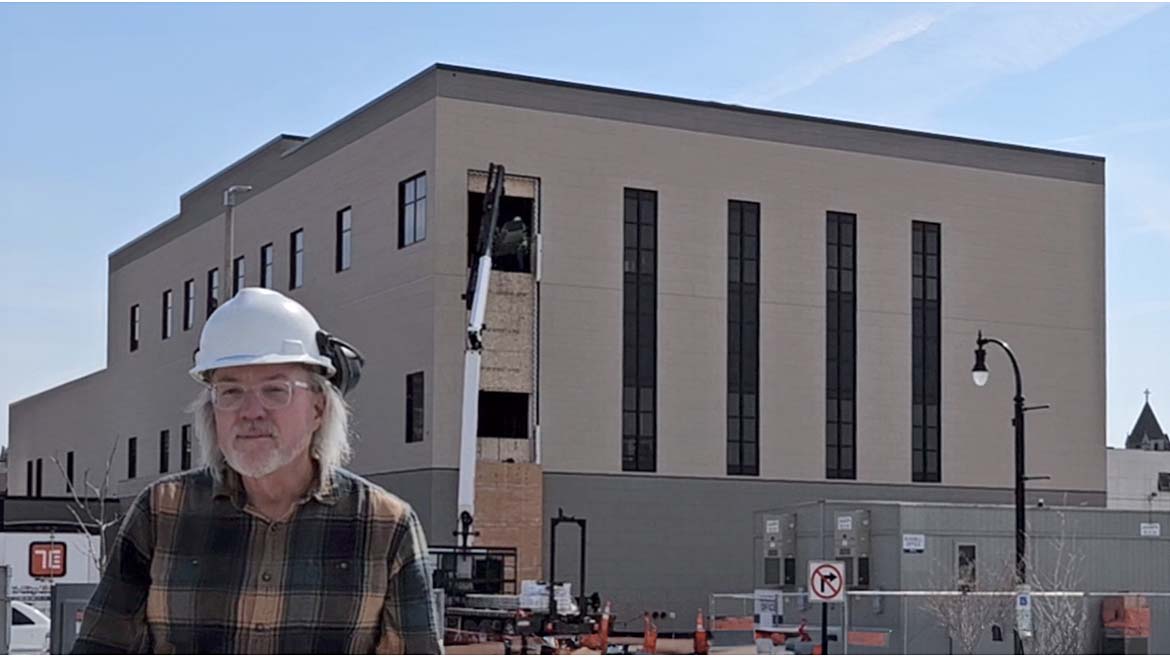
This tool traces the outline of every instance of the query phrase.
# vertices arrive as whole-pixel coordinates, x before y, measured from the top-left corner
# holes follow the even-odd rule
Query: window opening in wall
[[[958,583],[961,588],[969,588],[974,586],[977,578],[976,563],[976,546],[973,544],[958,544],[956,548],[957,566],[957,577]]]
[[[523,393],[492,391],[479,391],[479,416],[477,436],[489,438],[506,438],[525,439],[529,437],[529,394]]]
[[[534,215],[535,201],[531,198],[505,196],[501,197],[498,224],[492,255],[492,271],[532,273],[534,258]],[[467,263],[469,268],[474,266],[479,241],[484,193],[468,191],[468,203]]]

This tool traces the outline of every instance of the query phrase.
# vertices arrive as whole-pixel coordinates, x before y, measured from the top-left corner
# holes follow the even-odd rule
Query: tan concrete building
[[[630,612],[676,607],[682,620],[711,593],[752,587],[752,511],[820,498],[1008,502],[1012,488],[1011,367],[1001,353],[989,356],[991,383],[976,389],[969,376],[977,330],[1009,342],[1019,356],[1028,400],[1053,406],[1028,417],[1028,472],[1052,476],[1029,492],[1074,504],[1105,505],[1104,159],[1099,158],[436,65],[309,138],[280,135],[181,196],[180,213],[109,256],[108,367],[10,406],[10,493],[61,495],[66,484],[50,458],[72,454],[74,477],[101,472],[108,454],[123,497],[183,463],[186,413],[197,386],[186,374],[207,309],[211,271],[222,267],[224,190],[235,183],[255,186],[236,209],[235,243],[246,285],[268,285],[303,301],[329,330],[362,347],[369,364],[353,399],[358,437],[353,469],[414,503],[435,545],[453,542],[469,244],[489,161],[509,168],[505,213],[531,226],[529,260],[494,278],[486,344],[480,448],[481,474],[483,543],[520,544],[522,573],[539,572],[542,522],[558,510],[589,519],[589,588]],[[574,539],[559,545],[558,576],[575,577]]]

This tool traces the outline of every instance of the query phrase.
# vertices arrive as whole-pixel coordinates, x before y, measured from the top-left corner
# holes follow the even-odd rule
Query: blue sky
[[[1108,441],[1123,443],[1149,387],[1153,406],[1170,422],[1170,77],[1170,8],[1158,5],[759,5],[409,5],[0,5],[0,274],[6,283],[0,302],[0,360],[8,374],[0,383],[0,443],[7,443],[7,404],[104,367],[107,254],[178,212],[179,195],[280,132],[310,135],[437,61],[574,81],[1100,155],[1107,157]]]

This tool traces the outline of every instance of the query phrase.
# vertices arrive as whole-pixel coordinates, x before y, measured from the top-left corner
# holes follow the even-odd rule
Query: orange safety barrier
[[[644,626],[643,649],[643,653],[648,654],[652,654],[656,653],[657,634],[658,634],[656,625],[651,621],[650,612],[644,612]]]
[[[693,640],[693,652],[697,655],[706,655],[709,651],[709,642],[706,629],[705,629],[702,609],[699,608],[696,619],[696,628]]]

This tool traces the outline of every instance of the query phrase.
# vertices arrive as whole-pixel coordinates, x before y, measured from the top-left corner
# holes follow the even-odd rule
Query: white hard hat
[[[189,372],[197,381],[204,382],[207,371],[234,366],[298,363],[321,368],[326,376],[332,377],[336,369],[329,358],[321,353],[318,342],[319,324],[309,311],[297,302],[275,291],[264,288],[248,287],[241,290],[232,298],[213,312],[203,327],[193,368]]]

